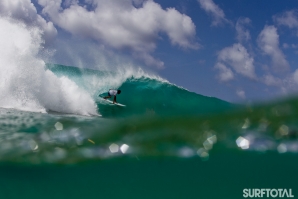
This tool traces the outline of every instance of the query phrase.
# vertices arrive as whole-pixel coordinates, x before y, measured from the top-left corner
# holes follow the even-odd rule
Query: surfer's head
[[[119,90],[118,89],[117,94],[120,94],[121,92],[121,90]]]

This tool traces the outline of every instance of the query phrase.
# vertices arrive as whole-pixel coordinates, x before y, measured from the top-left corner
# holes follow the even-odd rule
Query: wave
[[[234,105],[216,98],[208,97],[197,94],[176,86],[167,82],[162,82],[158,80],[145,77],[137,78],[132,77],[126,80],[119,88],[122,92],[117,96],[117,100],[127,106],[125,108],[119,107],[112,107],[118,111],[116,113],[109,111],[110,107],[102,106],[98,102],[98,106],[100,109],[102,114],[109,116],[112,112],[114,116],[141,115],[139,114],[152,116],[157,115],[166,115],[170,116],[185,115],[205,115],[230,109],[234,106]]]
[[[144,115],[173,115],[203,115],[222,112],[223,111],[232,109],[235,105],[216,98],[203,96],[192,92],[172,84],[160,77],[147,74],[140,70],[136,73],[131,69],[127,69],[123,71],[112,72],[87,69],[82,69],[74,67],[60,65],[48,64],[46,67],[60,77],[66,76],[90,94],[97,103],[98,110],[103,117],[122,117]],[[106,96],[109,89],[119,89],[122,91],[120,95],[117,95],[117,100],[118,102],[126,105],[126,107],[115,106],[105,102],[101,97]]]
[[[12,19],[0,18],[0,26],[2,27],[0,30],[0,71],[0,107],[37,112],[57,111],[65,113],[70,113],[86,115],[98,115],[96,104],[93,99],[89,94],[74,83],[73,81],[66,77],[58,77],[51,71],[46,69],[44,61],[38,56],[42,44],[41,33],[39,29],[35,28],[29,28],[25,25]]]
[[[101,115],[105,117],[124,117],[143,114],[148,115],[206,114],[231,108],[233,105],[218,99],[207,97],[193,93],[172,84],[158,76],[151,74],[145,72],[132,66],[124,66],[113,71],[105,71],[86,69],[50,64],[45,64],[39,54],[43,42],[41,38],[41,31],[36,28],[28,28],[26,25],[8,18],[0,18],[0,26],[3,27],[0,31],[0,71],[0,107],[35,112],[54,112],[83,115]],[[118,97],[119,102],[128,105],[124,108],[108,105],[98,96],[105,93],[112,88],[120,88],[123,92]]]

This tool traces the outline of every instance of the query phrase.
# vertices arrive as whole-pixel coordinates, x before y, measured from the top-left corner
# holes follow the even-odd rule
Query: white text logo
[[[292,189],[243,189],[243,197],[246,198],[261,198],[265,197],[270,198],[293,198],[294,196],[292,192]]]

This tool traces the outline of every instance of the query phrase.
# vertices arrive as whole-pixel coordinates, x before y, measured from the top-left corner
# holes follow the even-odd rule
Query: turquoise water
[[[50,95],[46,98],[40,97],[40,93],[31,92],[30,96],[22,95],[14,95],[26,110],[11,106],[0,109],[0,198],[178,198],[243,198],[243,188],[291,188],[295,197],[298,193],[297,177],[298,127],[297,122],[298,104],[296,98],[292,98],[250,106],[233,104],[222,100],[193,93],[170,83],[158,77],[140,72],[118,71],[98,71],[58,65],[47,65],[48,72],[61,79],[61,90],[53,86]],[[118,103],[126,104],[126,108],[108,104],[98,96],[105,95],[109,88],[118,88],[123,91],[117,98]],[[70,102],[73,106],[65,107],[71,98],[67,94],[72,94],[74,102]],[[63,87],[64,82],[71,86]],[[54,100],[61,95],[66,97]],[[79,104],[89,104],[83,107]]]

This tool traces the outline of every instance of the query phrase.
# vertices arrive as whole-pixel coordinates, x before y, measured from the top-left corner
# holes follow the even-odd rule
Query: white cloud
[[[73,1],[68,8],[63,9],[61,6],[61,0],[52,1],[50,0],[38,0],[38,2],[43,8],[43,13],[48,15],[55,24],[74,35],[95,40],[114,49],[125,49],[130,51],[135,56],[143,60],[148,64],[155,65],[159,67],[163,67],[163,63],[149,54],[155,50],[157,40],[161,38],[160,33],[165,33],[169,38],[172,44],[183,48],[198,49],[199,45],[195,40],[196,33],[195,26],[190,17],[180,13],[173,8],[163,10],[160,5],[151,0],[142,2],[144,1],[129,0],[125,1],[121,0],[88,0],[93,9],[89,10]],[[136,8],[134,4],[141,6]]]
[[[233,45],[233,46],[225,48],[219,52],[218,57],[218,62],[216,65],[217,68],[218,63],[225,63],[234,69],[235,72],[249,78],[253,79],[257,78],[256,77],[254,69],[254,63],[253,65],[254,60],[249,54],[244,46],[243,46],[239,43],[237,43]]]
[[[249,18],[240,18],[237,20],[236,27],[235,26],[237,33],[237,39],[240,43],[242,42],[246,42],[250,40],[251,38],[249,31],[246,29],[245,28],[246,25],[250,25],[251,21]]]
[[[244,90],[240,90],[240,89],[236,91],[236,93],[240,98],[245,99],[246,98],[245,91]]]
[[[290,47],[289,44],[285,43],[283,43],[283,47],[284,49],[288,49]]]
[[[297,84],[298,84],[298,69],[296,69],[292,76],[293,81]]]
[[[214,0],[198,0],[199,3],[202,9],[206,11],[207,13],[211,15],[213,20],[212,22],[212,26],[216,26],[221,25],[225,23],[227,23],[231,24],[231,22],[225,18],[225,15],[223,10],[217,5],[212,1]]]
[[[294,73],[289,73],[286,75],[282,77],[276,76],[271,75],[273,74],[267,74],[265,75],[261,78],[262,82],[268,86],[272,86],[277,88],[280,89],[281,93],[284,94],[289,94],[298,91],[298,86],[297,88],[298,82],[298,69],[293,72]]]
[[[47,44],[53,41],[57,33],[57,31],[52,22],[48,22],[38,14],[36,9],[30,0],[1,0],[0,3],[0,16],[13,18],[14,19],[22,22],[29,26],[33,27],[37,27],[41,29],[43,33],[43,38]]]
[[[268,26],[266,25],[259,35],[258,38],[258,44],[261,50],[267,55],[271,57],[272,63],[273,68],[275,72],[279,72],[288,71],[290,67],[282,51],[280,50],[279,45],[279,36],[277,32],[277,29],[273,26]]]
[[[298,47],[298,45],[294,44],[283,43],[282,47],[285,49],[297,49]]]
[[[138,52],[134,53],[133,52],[133,56],[137,58],[141,58],[145,63],[145,64],[151,66],[149,65],[153,66],[152,65],[156,66],[160,69],[164,68],[164,62],[161,61],[156,59],[152,56],[149,54],[145,52],[144,53]]]
[[[265,84],[269,86],[273,86],[282,87],[284,83],[281,79],[270,74],[266,74],[268,75],[264,75],[262,79]]]
[[[288,27],[292,29],[293,28],[298,28],[298,11],[296,10],[289,10],[291,11],[286,11],[281,14],[277,15],[273,17],[275,21],[278,25],[283,25]]]
[[[218,77],[220,81],[229,81],[233,79],[234,79],[234,75],[231,69],[227,67],[223,64],[221,63],[217,63],[215,66],[215,68],[219,70],[219,74]]]
[[[145,0],[132,0],[134,4],[134,5],[139,6],[141,6],[142,5],[144,1],[147,1]]]

